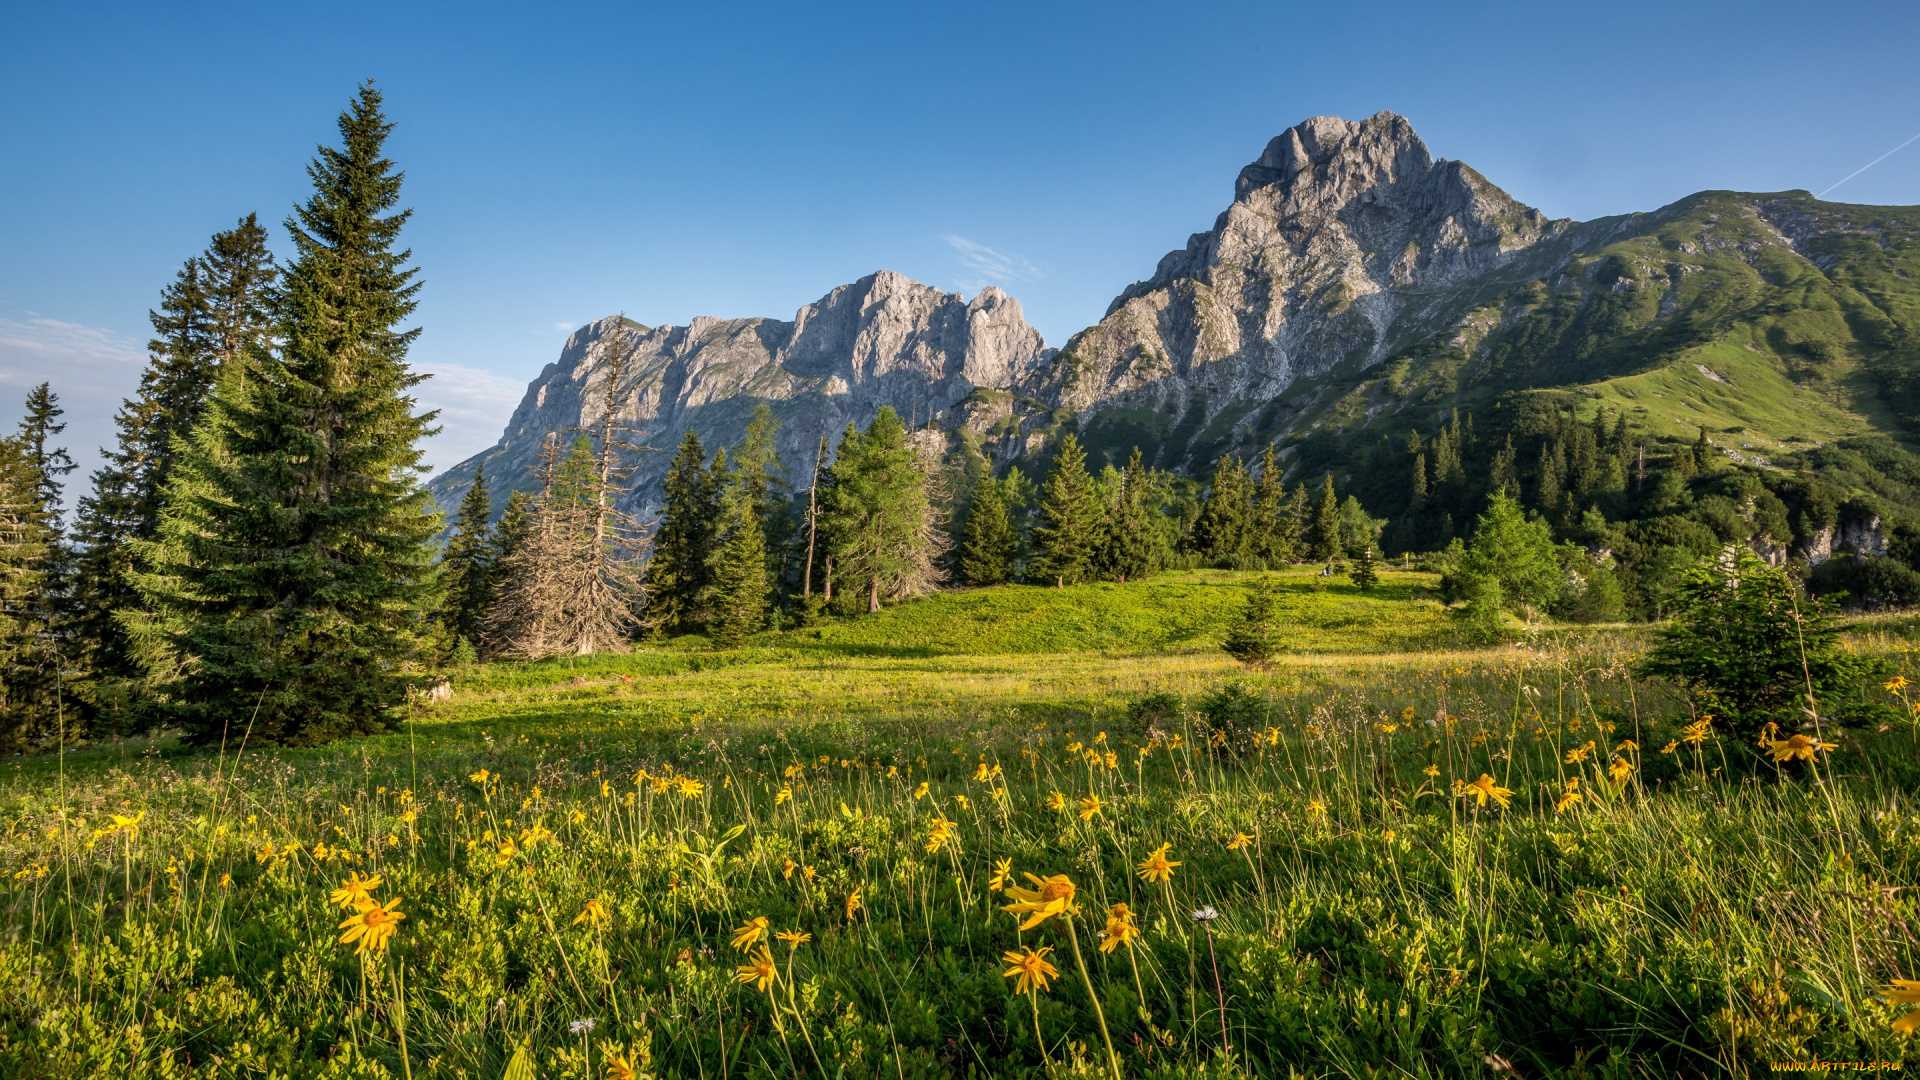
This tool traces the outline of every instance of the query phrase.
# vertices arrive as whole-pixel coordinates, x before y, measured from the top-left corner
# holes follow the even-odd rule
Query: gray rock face
[[[673,452],[687,430],[697,432],[709,450],[739,443],[754,407],[767,402],[781,421],[777,445],[790,473],[803,484],[822,432],[835,441],[848,421],[863,424],[888,404],[904,418],[941,425],[978,387],[1007,387],[1026,379],[1052,356],[1038,333],[1025,322],[1018,302],[992,286],[968,301],[885,270],[835,290],[797,312],[793,320],[695,318],[686,326],[647,327],[628,321],[634,339],[629,376],[611,389],[600,376],[617,318],[601,319],[574,332],[557,360],[532,383],[496,446],[448,470],[430,484],[443,506],[454,506],[470,484],[476,467],[484,464],[498,511],[508,488],[530,489],[543,442],[550,431],[567,440],[612,412],[654,449],[631,456],[635,470],[623,508],[646,519],[658,512],[661,480]]]
[[[1134,407],[1171,417],[1197,406],[1203,423],[1233,405],[1273,398],[1301,376],[1318,374],[1344,362],[1372,363],[1459,314],[1466,290],[1520,252],[1568,228],[1509,197],[1460,162],[1436,161],[1405,119],[1385,111],[1360,122],[1317,116],[1276,137],[1236,181],[1234,201],[1213,226],[1161,260],[1154,276],[1123,291],[1100,323],[1074,337],[1031,390],[1044,400],[1076,411]]]

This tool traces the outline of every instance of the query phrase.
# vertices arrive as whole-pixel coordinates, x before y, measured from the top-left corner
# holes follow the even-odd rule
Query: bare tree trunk
[[[809,501],[807,513],[808,535],[807,553],[803,575],[803,597],[811,597],[811,576],[817,536],[817,512],[816,493],[820,469],[827,446],[827,438],[823,431],[809,488]],[[830,601],[830,590],[827,597]]]
[[[832,600],[833,576],[833,559],[830,554],[825,561],[825,566],[823,584],[823,594],[824,602],[830,604]]]
[[[879,590],[879,579],[877,575],[870,578],[869,599],[869,614],[878,613],[881,609]]]

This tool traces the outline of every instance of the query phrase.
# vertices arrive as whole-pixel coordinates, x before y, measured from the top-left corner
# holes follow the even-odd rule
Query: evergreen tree
[[[442,575],[447,589],[443,618],[452,642],[464,640],[471,646],[481,642],[488,614],[493,605],[499,552],[491,526],[491,500],[483,465],[477,465],[472,483],[459,508],[453,533],[449,539],[442,557]]]
[[[1052,471],[1041,489],[1040,519],[1034,530],[1037,575],[1053,579],[1058,588],[1088,578],[1100,539],[1101,512],[1077,437],[1070,431],[1062,437]]]
[[[1429,496],[1427,477],[1428,464],[1426,456],[1423,452],[1414,455],[1411,478],[1411,494],[1409,510],[1417,514],[1425,505]]]
[[[1350,572],[1350,578],[1353,584],[1363,592],[1370,591],[1377,583],[1378,578],[1373,545],[1369,544],[1361,549],[1354,568]]]
[[[1332,477],[1329,472],[1324,479],[1322,490],[1314,509],[1309,544],[1310,556],[1317,561],[1337,559],[1343,551],[1340,504],[1336,495]]]
[[[1496,453],[1490,468],[1489,485],[1493,491],[1505,493],[1511,497],[1520,497],[1520,486],[1517,469],[1517,460],[1511,434],[1509,434],[1502,449]]]
[[[1284,521],[1286,494],[1284,474],[1274,443],[1269,443],[1262,453],[1257,482],[1254,488],[1250,527],[1253,553],[1273,566],[1290,559],[1294,554],[1286,540]]]
[[[1550,439],[1542,444],[1539,463],[1535,506],[1543,513],[1551,513],[1558,507],[1561,498],[1562,470],[1564,454],[1558,452],[1557,440]]]
[[[712,550],[718,510],[716,480],[711,476],[706,455],[696,432],[687,431],[663,481],[665,505],[653,542],[645,578],[647,620],[657,631],[686,630],[703,622],[700,603],[709,583],[707,554]]]
[[[1104,521],[1105,535],[1101,548],[1099,563],[1102,576],[1121,583],[1144,578],[1155,569],[1158,562],[1158,533],[1152,521],[1156,508],[1149,503],[1153,489],[1152,478],[1144,464],[1139,447],[1134,447],[1125,470],[1119,473],[1107,507]]]
[[[1529,520],[1516,501],[1497,492],[1478,520],[1469,544],[1449,550],[1450,568],[1442,587],[1449,593],[1497,605],[1503,605],[1528,618],[1554,601],[1560,587],[1561,573],[1549,526],[1537,517]]]
[[[72,472],[77,467],[64,447],[52,445],[52,440],[65,430],[66,425],[57,421],[65,411],[58,406],[58,396],[52,392],[48,382],[43,382],[31,390],[26,401],[26,413],[19,427],[19,439],[29,466],[35,474],[36,495],[44,511],[52,517],[53,527],[58,530],[57,517],[61,510],[64,485],[60,478]]]
[[[136,396],[124,402],[115,416],[116,444],[91,479],[91,493],[80,500],[76,519],[75,628],[95,680],[94,692],[133,686],[141,674],[122,622],[143,609],[144,601],[128,575],[135,569],[130,540],[151,540],[157,532],[163,499],[178,447],[185,445],[219,372],[249,351],[267,347],[272,316],[267,301],[277,269],[256,216],[248,215],[233,229],[216,234],[203,254],[188,259],[149,317],[155,332]]]
[[[966,584],[977,586],[1001,584],[1011,579],[1018,553],[1018,538],[1003,482],[987,475],[976,484],[963,529],[959,566],[960,579]]]
[[[340,117],[341,148],[322,147],[308,169],[316,191],[285,223],[297,254],[274,292],[274,350],[252,342],[226,363],[189,442],[178,445],[157,536],[133,542],[136,557],[147,566],[132,578],[149,605],[137,631],[155,645],[150,668],[170,686],[173,712],[195,741],[206,743],[250,727],[254,739],[311,744],[344,735],[385,731],[407,682],[402,665],[417,654],[422,615],[438,600],[431,541],[441,521],[421,484],[418,441],[431,431],[432,414],[417,414],[408,391],[420,381],[404,358],[418,331],[395,328],[415,309],[419,284],[396,242],[410,211],[396,211],[402,177],[380,153],[391,128],[369,83]]]
[[[1311,500],[1306,485],[1303,480],[1295,489],[1287,501],[1285,510],[1281,519],[1279,536],[1276,541],[1276,547],[1285,552],[1288,560],[1296,560],[1308,554],[1311,518]]]
[[[742,469],[737,471],[723,493],[720,523],[708,569],[709,587],[704,607],[709,613],[710,635],[717,644],[736,647],[765,625],[769,591],[762,512],[756,506],[752,473]]]
[[[891,407],[882,407],[864,432],[849,426],[836,452],[831,472],[831,486],[823,492],[823,525],[830,538],[836,576],[866,593],[868,613],[879,611],[882,597],[906,595],[930,588],[935,580],[932,558],[936,521],[926,493],[926,481],[900,420]]]
[[[1277,597],[1271,579],[1262,574],[1251,586],[1246,602],[1231,627],[1222,647],[1228,655],[1248,666],[1265,665],[1279,650],[1274,622]]]
[[[511,491],[494,533],[496,565],[513,555],[524,543],[531,527],[532,513],[532,501],[527,492]]]
[[[0,746],[16,753],[31,749],[60,736],[55,723],[59,713],[58,656],[51,642],[51,615],[46,593],[56,533],[41,498],[42,473],[31,446],[20,438],[0,439]]]
[[[1207,494],[1193,532],[1193,551],[1215,565],[1231,565],[1235,558],[1247,554],[1250,511],[1248,474],[1236,454],[1224,454],[1216,463]]]

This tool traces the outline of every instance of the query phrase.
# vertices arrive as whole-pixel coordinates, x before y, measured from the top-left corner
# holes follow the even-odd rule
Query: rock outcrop
[[[798,311],[793,320],[695,318],[686,326],[648,327],[629,321],[630,363],[627,379],[610,389],[599,376],[618,317],[598,320],[573,333],[558,359],[531,384],[497,445],[436,477],[431,486],[444,507],[455,505],[483,463],[500,508],[508,488],[529,489],[548,432],[570,440],[580,428],[600,422],[610,409],[651,448],[631,457],[635,470],[623,508],[645,519],[657,512],[665,469],[685,432],[696,431],[709,449],[737,444],[756,405],[767,402],[781,422],[777,446],[790,472],[803,484],[822,433],[834,440],[849,421],[864,424],[884,405],[918,424],[951,426],[976,387],[1008,387],[1030,378],[1052,355],[1037,331],[1027,324],[1017,301],[991,286],[969,301],[883,270],[832,292]]]

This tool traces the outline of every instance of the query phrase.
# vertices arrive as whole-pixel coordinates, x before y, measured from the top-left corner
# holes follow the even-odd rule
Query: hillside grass
[[[1669,690],[1629,674],[1644,628],[1550,629],[1515,647],[1394,649],[1409,627],[1444,618],[1417,574],[1365,598],[1300,586],[1293,650],[1262,671],[1234,665],[1211,645],[1249,575],[1197,572],[1102,590],[993,589],[947,594],[721,651],[685,638],[620,656],[465,669],[448,704],[419,709],[396,735],[303,750],[130,742],[17,763],[0,782],[7,823],[0,843],[0,1076],[498,1078],[521,1047],[541,1077],[892,1077],[1099,1075],[1113,1052],[1126,1076],[1484,1076],[1492,1054],[1527,1076],[1764,1075],[1769,1060],[1897,1060],[1915,1052],[1875,990],[1920,970],[1920,729],[1847,732],[1828,761],[1773,769],[1728,735],[1679,744],[1686,709]],[[361,957],[337,940],[346,912],[327,897],[349,872],[383,875],[373,893],[406,913],[389,951]],[[1014,873],[1066,874],[1078,887],[1079,915],[1018,931],[993,880],[1004,859]],[[735,929],[760,916],[813,939],[773,946],[769,987],[736,982]],[[1859,621],[1849,639],[1920,676],[1911,616]],[[1007,950],[1047,946],[1058,976],[1030,1003],[1002,975]],[[998,613],[1015,627],[943,634],[941,612]],[[1141,935],[1110,954],[1098,948],[1116,902]],[[1136,866],[1163,844],[1176,867],[1167,882],[1142,881]],[[1513,794],[1507,809],[1457,790],[1483,776]],[[1087,639],[1107,647],[1047,652],[1039,646]]]

